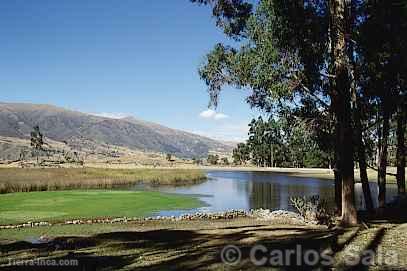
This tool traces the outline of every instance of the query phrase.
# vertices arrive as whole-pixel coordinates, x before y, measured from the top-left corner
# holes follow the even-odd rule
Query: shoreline
[[[47,227],[69,225],[83,225],[118,224],[125,224],[144,223],[150,221],[169,222],[202,221],[211,221],[230,220],[242,218],[251,218],[266,221],[286,219],[290,220],[293,219],[300,224],[308,224],[298,213],[285,210],[273,210],[259,208],[261,209],[241,210],[230,210],[219,212],[202,212],[188,213],[178,216],[156,216],[124,217],[74,218],[67,220],[51,221],[53,220],[29,221],[24,223],[8,224],[0,225],[0,230],[15,229],[28,228]]]
[[[333,169],[317,168],[280,168],[272,167],[274,168],[240,167],[225,167],[217,166],[219,167],[209,166],[203,166],[199,167],[195,167],[207,171],[214,171],[255,172],[266,172],[271,173],[288,175],[293,177],[306,178],[313,178],[323,180],[327,180],[334,181],[334,173]],[[368,168],[367,173],[368,171],[369,182],[373,183],[377,183],[377,171]],[[386,180],[388,184],[397,184],[396,177],[392,175],[387,175]],[[360,178],[359,169],[354,169],[355,183],[360,183]],[[391,167],[389,167],[387,171],[389,173],[394,174],[396,169]],[[406,175],[407,177],[407,170]]]

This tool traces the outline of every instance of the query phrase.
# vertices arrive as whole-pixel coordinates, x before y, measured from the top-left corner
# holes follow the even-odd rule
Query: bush
[[[291,197],[290,200],[292,205],[306,221],[316,222],[318,224],[322,225],[326,225],[330,227],[334,225],[334,214],[333,210],[329,206],[328,202],[326,200],[320,199],[319,195],[313,195],[315,196]]]

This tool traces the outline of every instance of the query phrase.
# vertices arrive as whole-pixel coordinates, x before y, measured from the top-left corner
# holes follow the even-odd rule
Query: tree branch
[[[327,109],[331,108],[330,107],[330,105],[328,104],[316,95],[313,93],[312,93],[310,89],[303,84],[304,83],[299,82],[299,85],[311,96],[319,102]]]

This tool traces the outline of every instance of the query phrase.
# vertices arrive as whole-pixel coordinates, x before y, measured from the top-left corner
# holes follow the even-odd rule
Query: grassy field
[[[127,185],[139,183],[143,183],[167,185],[181,185],[198,183],[206,179],[206,175],[202,170],[196,169],[119,169],[97,168],[49,168],[45,169],[23,168],[0,168],[0,194],[18,192],[45,191],[76,189],[105,188],[110,188],[122,185]]]
[[[72,219],[80,219],[112,217],[137,217],[150,215],[154,212],[162,210],[181,209],[186,209],[196,207],[200,205],[199,199],[178,195],[163,194],[158,192],[124,191],[54,191],[22,193],[13,193],[0,195],[0,225],[23,223],[29,221],[37,222],[40,221],[58,221]]]

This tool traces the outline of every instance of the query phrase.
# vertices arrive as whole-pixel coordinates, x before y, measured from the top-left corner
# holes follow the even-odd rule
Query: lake
[[[191,210],[161,211],[157,215],[163,216],[178,216],[186,213],[199,212],[219,212],[234,209],[241,209],[248,210],[261,208],[275,210],[279,209],[288,210],[294,210],[290,204],[290,197],[297,196],[307,196],[318,195],[322,198],[333,202],[334,196],[334,185],[333,181],[305,177],[295,177],[287,175],[268,172],[248,171],[207,171],[208,181],[196,185],[176,187],[164,186],[159,187],[137,186],[136,189],[149,190],[154,190],[162,192],[180,194],[195,195],[203,202],[205,206]],[[356,198],[356,203],[359,210],[364,208],[362,188],[360,184],[355,184]],[[397,193],[397,185],[387,185],[387,197],[390,201]],[[377,202],[378,188],[376,183],[370,183],[374,203],[377,207]]]

